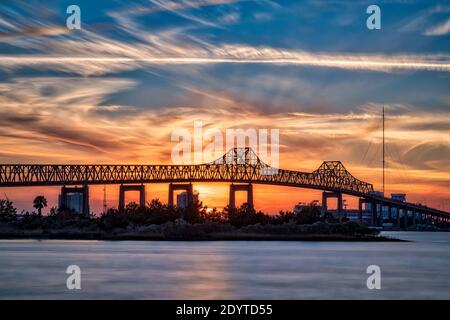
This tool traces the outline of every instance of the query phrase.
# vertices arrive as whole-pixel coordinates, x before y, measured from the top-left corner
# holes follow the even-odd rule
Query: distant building
[[[67,196],[67,207],[72,210],[73,210],[78,213],[82,213],[83,211],[83,194],[81,193],[68,193]],[[60,194],[58,199],[59,205],[59,207],[62,207],[61,196]]]
[[[182,208],[187,208],[188,204],[188,196],[187,192],[183,192],[179,194],[178,193],[176,203],[177,207]],[[195,191],[193,195],[193,199],[194,203],[198,201],[199,194]]]
[[[369,191],[369,194],[372,195],[380,197],[384,197],[384,193],[380,191]]]
[[[401,202],[405,202],[406,200],[406,194],[393,194],[395,193],[391,194],[391,198],[394,200],[401,201]]]

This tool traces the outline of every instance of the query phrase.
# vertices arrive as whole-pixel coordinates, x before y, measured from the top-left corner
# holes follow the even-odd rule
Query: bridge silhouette
[[[327,212],[327,198],[337,198],[337,216],[343,215],[342,194],[359,197],[359,220],[363,220],[363,204],[370,204],[371,224],[378,227],[383,222],[383,209],[387,208],[389,220],[394,220],[392,215],[395,211],[395,223],[399,226],[404,219],[402,226],[406,227],[410,224],[423,223],[441,225],[450,223],[450,213],[425,206],[385,197],[374,191],[373,185],[358,179],[351,175],[340,161],[325,161],[311,173],[274,168],[266,164],[249,148],[233,148],[217,160],[209,163],[193,165],[70,165],[48,164],[0,164],[0,187],[53,186],[62,186],[60,201],[60,205],[66,205],[68,193],[81,193],[83,197],[83,213],[89,214],[89,196],[88,185],[120,184],[119,208],[125,206],[125,192],[132,190],[140,191],[140,205],[145,206],[145,183],[169,183],[169,205],[173,205],[173,191],[178,190],[186,190],[189,202],[193,201],[192,182],[230,182],[230,209],[235,207],[235,191],[247,191],[247,203],[253,207],[253,184],[263,184],[322,190],[322,212]]]

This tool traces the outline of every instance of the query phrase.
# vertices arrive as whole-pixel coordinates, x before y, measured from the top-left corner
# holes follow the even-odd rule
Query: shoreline
[[[334,234],[287,234],[283,235],[279,234],[255,233],[212,233],[205,235],[178,236],[174,235],[167,235],[155,233],[38,233],[32,232],[30,233],[0,233],[0,240],[21,240],[25,239],[36,240],[94,240],[117,241],[309,241],[313,242],[317,241],[344,242],[408,242],[410,241],[400,239],[382,236],[373,236]]]

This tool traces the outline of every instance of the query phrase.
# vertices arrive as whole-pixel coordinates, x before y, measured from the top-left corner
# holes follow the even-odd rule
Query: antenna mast
[[[383,143],[383,148],[382,153],[383,161],[382,159],[383,167],[383,195],[384,197],[385,189],[385,110],[384,105],[383,103],[382,116],[382,125],[383,139],[382,137]]]

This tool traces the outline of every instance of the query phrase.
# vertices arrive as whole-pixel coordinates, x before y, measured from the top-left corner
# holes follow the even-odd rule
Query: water
[[[249,241],[221,242],[81,241],[44,241],[24,240],[0,241],[0,299],[199,299],[450,299],[450,233],[386,232],[387,235],[414,241],[406,243],[322,242],[255,242]],[[81,290],[67,290],[65,269],[73,263],[81,268]],[[378,265],[381,269],[381,290],[367,290],[367,265]]]

